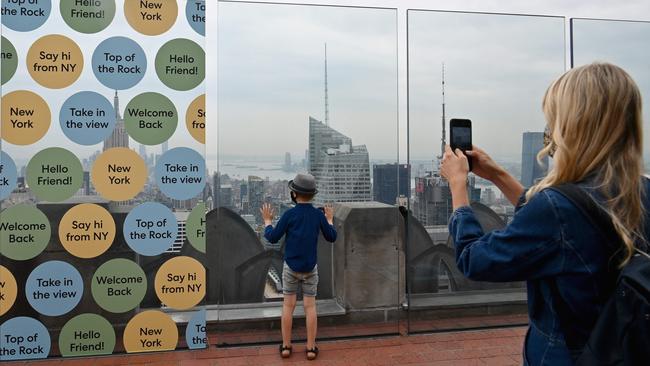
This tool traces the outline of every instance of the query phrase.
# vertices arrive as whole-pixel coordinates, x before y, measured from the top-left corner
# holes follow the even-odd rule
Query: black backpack
[[[639,366],[650,365],[650,255],[637,249],[637,252],[619,273],[614,291],[606,302],[588,339],[581,353],[576,360],[576,366],[599,366],[612,365]],[[570,200],[606,237],[610,245],[614,245],[620,248],[620,240],[609,217],[595,202],[589,194],[575,184],[564,184],[552,188]],[[556,293],[556,306],[561,309],[564,305],[560,296]],[[571,334],[565,334],[567,344],[571,344]]]

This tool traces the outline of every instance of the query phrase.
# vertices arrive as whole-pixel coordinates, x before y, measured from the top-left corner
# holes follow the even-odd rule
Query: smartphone
[[[471,124],[471,120],[467,119],[450,119],[450,136],[451,140],[450,145],[451,149],[455,151],[458,147],[463,153],[468,150],[472,150],[472,141]],[[469,170],[472,170],[472,158],[466,155],[469,165]]]

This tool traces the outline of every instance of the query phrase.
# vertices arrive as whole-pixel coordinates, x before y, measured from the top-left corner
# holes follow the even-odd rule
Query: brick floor
[[[196,351],[180,351],[150,354],[130,355],[74,359],[50,359],[41,361],[21,362],[3,362],[2,366],[27,365],[44,366],[57,365],[61,366],[112,365],[167,366],[265,366],[284,365],[299,366],[314,365],[337,366],[360,366],[421,365],[438,366],[493,365],[504,366],[521,364],[521,349],[526,327],[515,327],[477,331],[449,332],[398,337],[369,338],[323,342],[319,343],[320,353],[317,361],[311,362],[306,360],[304,343],[294,344],[294,354],[288,359],[281,359],[277,350],[277,345],[248,347],[224,348],[212,347],[206,350]]]

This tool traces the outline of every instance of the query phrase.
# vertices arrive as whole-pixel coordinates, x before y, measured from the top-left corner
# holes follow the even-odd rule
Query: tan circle
[[[59,226],[59,238],[61,243],[66,250],[73,255],[80,258],[94,258],[102,254],[109,249],[113,242],[116,232],[116,226],[112,215],[104,208],[98,205],[86,203],[75,206],[68,210],[61,220]]]
[[[106,150],[96,159],[91,172],[91,179],[94,186],[101,196],[109,200],[116,201],[125,201],[134,198],[143,188],[148,175],[146,165],[142,158],[135,152],[127,148],[119,147]]]
[[[178,15],[178,6],[176,0],[160,0],[138,1],[133,0],[129,1],[125,1],[124,8],[126,18],[128,23],[137,31],[146,35],[159,35],[165,32],[171,28],[175,22]]]
[[[0,135],[5,141],[15,145],[27,145],[32,144],[40,140],[47,132],[50,126],[51,120],[51,115],[49,107],[45,101],[38,95],[32,92],[23,90],[19,90],[3,95],[1,103],[2,107]]]
[[[131,353],[157,351],[166,351],[175,349],[178,341],[178,330],[176,324],[170,316],[160,311],[150,310],[138,314],[129,321],[124,330],[123,341],[124,347],[127,353]]]
[[[194,99],[188,108],[186,115],[186,125],[189,132],[194,139],[201,143],[205,144],[205,117],[206,113],[205,108],[205,94],[203,94]]]
[[[12,273],[4,266],[0,265],[0,317],[6,313],[10,310],[14,303],[17,297],[17,283]]]
[[[205,297],[205,268],[201,263],[192,257],[184,256],[178,256],[167,261],[161,266],[156,274],[155,281],[155,290],[158,297],[162,303],[174,309],[183,310],[191,308],[198,304]]]
[[[78,45],[72,40],[62,35],[55,34],[42,37],[33,43],[28,52],[26,59],[26,63],[28,71],[34,80],[41,85],[48,88],[57,89],[63,88],[72,85],[79,77],[83,69],[84,60],[83,55]]]

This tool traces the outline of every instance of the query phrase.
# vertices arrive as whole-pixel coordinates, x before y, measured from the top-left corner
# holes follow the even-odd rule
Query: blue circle
[[[186,3],[186,17],[189,24],[192,28],[195,31],[199,34],[205,36],[205,0],[188,0]]]
[[[38,1],[34,4],[31,4],[32,1],[24,0],[2,0],[2,5],[1,5],[3,12],[2,17],[2,24],[15,31],[26,32],[37,29],[45,23],[49,17],[51,10],[51,0],[42,0]]]
[[[95,92],[89,91],[82,91],[73,95],[66,100],[61,108],[59,115],[59,119],[62,130],[67,137],[74,142],[83,145],[94,145],[104,141],[112,132],[116,123],[116,117],[114,108],[110,102],[103,96]]]
[[[122,90],[131,88],[140,82],[146,73],[147,65],[146,55],[141,47],[134,41],[125,37],[118,36],[104,40],[98,45],[93,54],[92,61],[93,72],[98,80],[107,87],[116,90]]]
[[[176,239],[178,231],[178,225],[176,217],[168,207],[156,202],[146,202],[136,207],[130,211],[125,220],[123,228],[124,237],[130,248],[139,254],[147,256],[155,256],[163,253],[173,244]]]
[[[13,160],[9,155],[2,151],[0,151],[0,200],[3,200],[9,196],[15,188],[17,184],[17,169],[15,164]]]
[[[82,298],[84,285],[82,278],[78,270],[70,264],[62,261],[53,260],[41,264],[34,269],[30,274],[26,282],[25,294],[29,303],[35,310],[44,315],[51,316],[57,316],[65,314],[74,309]]]
[[[206,332],[206,309],[201,309],[193,314],[187,325],[186,330],[186,343],[189,349],[203,349],[208,347],[208,342]]]
[[[156,164],[155,171],[157,185],[164,194],[170,198],[180,200],[192,199],[202,192],[205,186],[205,160],[199,153],[192,149],[184,147],[179,147],[170,150],[163,154]]]
[[[16,317],[8,320],[0,326],[0,337],[3,351],[0,355],[0,361],[14,360],[37,359],[47,358],[50,351],[51,341],[49,332],[43,324],[37,320],[29,317]]]

